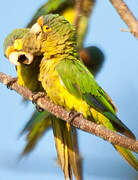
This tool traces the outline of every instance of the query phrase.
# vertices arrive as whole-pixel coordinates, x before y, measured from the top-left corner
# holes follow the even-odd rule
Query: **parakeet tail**
[[[117,145],[114,145],[115,149],[119,152],[130,165],[138,171],[138,161],[132,153],[132,152],[127,149],[124,148]]]
[[[58,160],[61,167],[64,173],[65,179],[71,178],[69,179],[72,180],[72,170],[74,173],[74,175],[77,180],[82,180],[82,173],[78,167],[82,167],[78,164],[82,162],[80,161],[79,160],[79,156],[78,149],[76,152],[76,148],[74,146],[73,142],[72,131],[71,126],[67,123],[62,121],[62,120],[55,118],[53,121],[53,130],[55,141],[57,152]]]
[[[117,131],[126,136],[133,139],[137,139],[136,138],[132,131],[122,122],[121,121],[117,116],[109,112],[104,112],[105,116],[109,119],[110,119],[113,125]]]
[[[47,116],[47,117],[40,121],[36,122],[35,122],[34,126],[33,126],[29,129],[28,130],[29,132],[27,136],[27,144],[24,149],[22,153],[22,155],[26,155],[32,151],[35,147],[40,138],[43,136],[46,131],[50,128],[52,123],[51,118],[51,116]]]

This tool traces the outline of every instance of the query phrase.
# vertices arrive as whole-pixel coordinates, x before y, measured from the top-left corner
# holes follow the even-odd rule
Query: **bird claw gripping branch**
[[[69,114],[70,119],[68,121],[69,124],[77,117],[81,116],[83,114],[76,112],[72,112],[72,110]]]
[[[13,85],[13,82],[14,84],[17,80],[17,78],[12,78],[12,79],[8,81],[7,86],[8,89],[12,90],[11,86]]]
[[[36,103],[39,98],[44,97],[45,97],[46,93],[42,92],[38,92],[34,93],[34,95],[32,97],[32,103],[35,104],[37,110],[40,112],[45,111],[36,104],[38,103]]]

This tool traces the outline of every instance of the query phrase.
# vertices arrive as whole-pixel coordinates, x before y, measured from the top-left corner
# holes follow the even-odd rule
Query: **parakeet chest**
[[[27,87],[29,90],[34,91],[42,91],[41,83],[38,81],[39,67],[39,62],[38,60],[40,59],[35,59],[34,63],[33,63],[30,65],[29,66],[25,65],[21,65],[17,66],[18,83],[19,85]]]
[[[40,68],[40,73],[39,80],[41,81],[42,85],[45,90],[47,94],[50,98],[52,100],[57,104],[62,106],[69,110],[75,110],[81,113],[86,117],[89,115],[90,115],[89,105],[84,101],[80,98],[76,97],[69,92],[64,85],[58,73],[55,68],[56,64],[57,63],[52,63],[52,61],[50,60],[44,63],[46,64],[41,63]]]

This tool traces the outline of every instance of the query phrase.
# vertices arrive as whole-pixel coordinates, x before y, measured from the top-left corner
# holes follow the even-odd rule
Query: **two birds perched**
[[[66,179],[69,175],[71,179],[71,171],[73,171],[77,179],[82,179],[82,168],[81,159],[79,155],[79,151],[78,147],[76,129],[69,127],[66,123],[47,112],[46,111],[40,112],[35,111],[31,119],[25,126],[21,134],[28,131],[27,140],[27,144],[22,154],[25,155],[32,151],[39,140],[48,129],[52,126],[53,131],[55,139],[55,141],[59,161]],[[16,41],[17,39],[21,39],[29,32],[29,28],[35,23],[37,19],[40,15],[45,15],[49,13],[57,13],[64,16],[70,23],[74,23],[75,13],[75,1],[73,0],[70,1],[66,0],[50,0],[39,8],[35,15],[33,17],[31,21],[27,26],[28,28],[15,30],[6,40],[5,53],[8,47],[9,52],[13,52],[16,48],[18,49],[20,45],[20,41]],[[89,66],[89,68],[95,76],[99,71],[102,65],[104,60],[104,56],[100,49],[94,46],[86,48],[82,48],[83,46],[83,42],[85,35],[87,31],[88,21],[89,17],[95,3],[95,0],[85,0],[83,3],[83,10],[78,26],[77,32],[78,38],[77,38],[79,50],[80,55],[85,64]],[[18,76],[20,80],[22,85],[26,86],[33,91],[42,91],[43,89],[40,82],[38,81],[39,67],[40,62],[42,57],[41,56],[34,56],[35,61],[34,61],[28,66],[22,64],[22,68],[17,68]],[[19,60],[23,60],[25,58],[25,54],[20,54]],[[28,40],[29,41],[33,43],[33,38],[31,35]],[[72,159],[68,157],[74,156],[74,160],[70,160]],[[28,64],[27,59],[23,64]],[[30,56],[28,59],[32,60]]]
[[[8,38],[6,39],[4,44],[5,54],[10,61],[15,64],[17,68],[18,80],[19,84],[28,88],[33,91],[40,89],[46,93],[52,101],[68,110],[74,110],[78,112],[78,113],[82,113],[84,117],[96,123],[101,124],[110,129],[121,133],[131,138],[135,139],[134,135],[120,120],[116,115],[117,110],[113,103],[111,99],[102,88],[98,85],[93,76],[90,72],[84,65],[81,61],[77,50],[77,46],[75,28],[67,21],[61,16],[49,14],[45,16],[40,17],[31,29],[22,29],[22,35],[17,35],[17,30],[10,34]],[[128,162],[132,166],[138,171],[138,162],[130,151],[117,145],[113,145],[116,149]],[[36,82],[36,86],[34,82],[28,83],[28,77],[33,71],[37,63],[38,79],[33,78]],[[76,161],[73,152],[69,152],[69,159],[72,161]],[[73,172],[77,180],[79,179],[77,170]],[[68,133],[71,127],[67,125]],[[67,140],[71,142],[73,137],[71,137]],[[66,177],[71,176],[69,171]],[[67,163],[69,162],[64,162],[64,167]],[[25,69],[29,68],[28,73]],[[72,148],[70,146],[69,150]],[[53,122],[56,123],[56,120]],[[72,168],[73,170],[76,168]]]
[[[4,51],[7,58],[16,65],[18,77],[18,83],[23,86],[24,86],[33,91],[43,91],[56,103],[68,109],[72,109],[84,114],[83,115],[87,118],[103,125],[111,130],[120,132],[130,137],[134,138],[134,136],[131,132],[116,116],[116,109],[108,95],[98,86],[90,72],[86,68],[79,60],[78,47],[76,43],[75,28],[67,22],[64,18],[57,15],[50,15],[42,17],[37,20],[40,15],[51,13],[49,12],[62,14],[70,23],[73,23],[75,14],[74,7],[74,1],[60,0],[51,0],[39,9],[28,26],[29,28],[14,30],[6,39],[4,45]],[[52,124],[55,140],[59,162],[65,175],[65,179],[72,178],[72,170],[77,180],[78,179],[82,179],[81,160],[78,154],[78,149],[75,143],[76,135],[72,131],[73,127],[45,111],[41,113],[35,113],[35,117],[27,124],[23,131],[30,130],[27,139],[28,143],[23,153],[26,154],[32,150],[39,139]],[[81,49],[82,47],[84,36],[87,29],[88,18],[92,9],[93,1],[89,0],[86,0],[84,6],[83,16],[81,17],[77,34],[78,36],[77,41],[78,39],[79,50],[81,58],[88,63],[91,58],[91,54],[87,55],[86,51],[92,52],[92,58],[94,53],[99,55],[99,61],[103,55],[96,47],[93,47],[85,49]],[[130,151],[118,146],[114,146],[120,153],[134,168],[138,170],[138,163],[137,161]],[[93,74],[96,74],[99,62],[96,64],[92,64],[91,70]],[[95,63],[95,58],[93,62]]]

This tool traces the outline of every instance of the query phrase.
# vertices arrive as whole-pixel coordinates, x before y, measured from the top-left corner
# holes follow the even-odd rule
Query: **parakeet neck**
[[[27,87],[29,90],[33,91],[37,91],[37,90],[41,91],[42,89],[40,82],[38,81],[39,67],[40,62],[41,58],[39,57],[35,57],[35,59],[32,64],[28,65],[21,64],[17,66],[17,70],[18,82],[19,85]]]
[[[76,41],[66,41],[61,39],[60,41],[46,41],[44,44],[44,45],[42,49],[43,55],[44,53],[44,58],[47,59],[51,60],[54,59],[60,59],[58,60],[66,58],[71,59],[73,57],[79,58],[78,57],[77,46]]]
[[[76,47],[76,41],[72,42],[73,41],[68,41],[63,44],[62,43],[57,45],[58,46],[52,46],[52,45],[47,48],[44,54],[44,56],[40,64],[40,68],[39,81],[42,81],[45,76],[46,78],[46,74],[53,73],[55,70],[55,68],[58,63],[59,62],[64,59],[69,60],[74,61],[78,59],[78,55]]]

